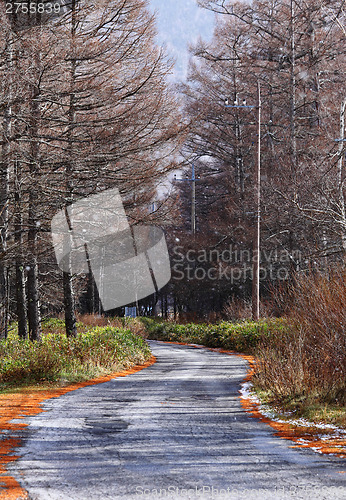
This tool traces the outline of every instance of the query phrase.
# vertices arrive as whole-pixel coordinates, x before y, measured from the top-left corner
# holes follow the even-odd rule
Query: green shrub
[[[254,348],[264,339],[285,328],[286,322],[284,319],[271,319],[263,321],[255,322],[250,321],[238,323],[232,323],[224,321],[217,324],[196,324],[192,323],[183,325],[170,322],[164,322],[149,318],[141,318],[150,339],[177,342],[192,343],[199,344],[214,348],[223,348],[229,350],[234,350],[240,352],[253,352]]]
[[[14,333],[10,333],[7,339],[0,341],[0,384],[9,383],[18,385],[46,381],[58,381],[62,379],[69,381],[75,381],[86,380],[92,377],[129,367],[135,364],[143,363],[150,358],[150,350],[143,338],[127,330],[110,326],[104,327],[95,327],[79,334],[74,338],[67,338],[64,333],[57,333],[65,325],[58,320],[49,320],[44,324],[42,342],[32,342],[28,340],[19,339]],[[50,326],[55,333],[49,332]]]

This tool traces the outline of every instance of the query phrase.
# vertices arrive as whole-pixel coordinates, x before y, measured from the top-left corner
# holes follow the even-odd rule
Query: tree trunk
[[[77,335],[76,320],[74,309],[74,301],[72,285],[71,280],[72,282],[72,277],[70,273],[64,272],[63,275],[64,302],[65,315],[65,319],[66,337],[74,337]]]
[[[41,324],[39,300],[38,264],[37,259],[37,234],[35,210],[34,209],[36,201],[36,195],[31,188],[29,195],[29,230],[28,241],[31,254],[29,261],[27,281],[28,309],[29,339],[33,341],[41,339]]]
[[[12,98],[11,91],[11,82],[10,80],[4,112],[2,136],[2,145],[0,169],[0,322],[0,338],[7,338],[8,328],[8,273],[6,263],[7,237],[8,235],[8,213],[9,191],[9,162],[11,127],[12,115],[11,102]],[[9,71],[11,81],[12,61],[12,38],[8,37],[5,53],[6,57],[6,65]]]
[[[290,143],[291,161],[292,177],[294,182],[296,181],[297,167],[297,152],[296,129],[296,78],[295,74],[296,66],[296,55],[295,32],[295,16],[294,1],[291,0],[290,7],[290,80],[289,89],[290,93],[289,100],[289,109],[290,131]]]
[[[31,146],[30,175],[29,198],[29,211],[28,224],[29,228],[28,237],[28,243],[30,255],[29,258],[29,267],[27,281],[28,303],[29,338],[33,341],[41,339],[41,322],[39,300],[38,264],[37,253],[37,237],[39,222],[37,218],[37,203],[39,199],[39,190],[38,186],[39,176],[39,152],[38,131],[40,116],[40,112],[38,100],[40,95],[39,80],[37,75],[37,80],[32,86],[32,92],[30,106],[31,110],[30,131]],[[36,70],[40,65],[40,55],[36,53],[34,55],[36,62]]]
[[[24,338],[28,338],[27,320],[26,307],[25,308],[26,303],[25,282],[24,268],[21,261],[16,261],[16,295],[17,307],[18,333],[19,337]]]
[[[18,333],[19,337],[24,338],[28,337],[26,305],[25,279],[24,262],[22,249],[23,243],[23,230],[22,201],[20,179],[21,176],[20,171],[20,166],[18,169],[18,162],[16,162],[15,167],[15,227],[14,225],[15,233],[15,241],[18,248],[16,253],[15,266],[16,294],[16,308],[18,324]]]
[[[339,156],[337,168],[338,187],[339,193],[339,201],[341,216],[341,243],[343,254],[343,259],[346,264],[346,208],[344,191],[345,187],[344,166],[344,161],[343,156],[345,136],[345,121],[346,103],[346,99],[344,99],[341,105],[340,114],[340,125],[339,146],[338,148],[339,152]]]
[[[76,101],[74,89],[75,87],[76,71],[75,39],[77,22],[76,17],[76,0],[72,0],[71,9],[72,9],[71,20],[71,46],[70,44],[71,54],[70,81],[70,99],[68,117],[68,158],[66,168],[66,200],[67,204],[71,204],[73,201],[73,193],[74,189],[72,177],[73,173],[73,158],[74,154],[73,141],[73,129],[75,122],[75,101]],[[65,308],[65,325],[67,337],[76,336],[77,334],[75,311],[74,296],[72,282],[72,278],[71,273],[63,272],[64,310]]]

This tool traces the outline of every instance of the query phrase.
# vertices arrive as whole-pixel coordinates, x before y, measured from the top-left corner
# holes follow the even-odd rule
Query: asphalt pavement
[[[275,436],[272,428],[249,415],[241,408],[238,391],[247,371],[247,362],[239,357],[186,346],[173,345],[150,341],[153,354],[158,358],[155,364],[135,374],[114,379],[108,382],[82,388],[46,402],[43,406],[45,412],[25,419],[29,425],[23,432],[23,445],[19,450],[20,458],[9,467],[9,471],[28,492],[31,500],[199,499],[293,499],[316,500],[346,499],[346,486],[345,461],[335,457],[316,454],[310,449],[292,448],[293,443]]]

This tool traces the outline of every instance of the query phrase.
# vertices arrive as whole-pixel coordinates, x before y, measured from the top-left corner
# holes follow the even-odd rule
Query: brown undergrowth
[[[272,332],[271,339],[262,338],[256,349],[257,367],[255,376],[253,380],[256,388],[264,392],[269,403],[278,404],[284,409],[292,411],[298,416],[326,419],[330,422],[346,427],[346,271],[338,271],[327,275],[314,273],[296,279],[285,295],[290,306],[287,318],[287,328]]]

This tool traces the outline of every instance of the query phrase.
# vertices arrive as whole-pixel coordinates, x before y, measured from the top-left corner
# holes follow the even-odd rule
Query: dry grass
[[[100,326],[100,327],[105,326],[113,326],[117,328],[121,328],[123,326],[120,318],[114,317],[116,318],[109,318],[101,315],[93,314],[77,314],[77,322],[85,326],[93,327]]]
[[[301,409],[313,404],[327,404],[341,406],[346,404],[346,277],[345,270],[328,275],[312,274],[297,279],[287,293],[287,300],[291,305],[288,316],[289,328],[276,333],[274,337],[260,345],[257,354],[259,360],[255,383],[260,389],[269,390],[275,400]]]
[[[247,300],[247,301],[237,298],[233,298],[228,301],[225,305],[222,312],[225,319],[229,321],[250,320],[252,316],[252,310],[251,301]]]
[[[246,300],[233,297],[227,302],[223,308],[222,313],[222,318],[228,321],[235,322],[246,320],[251,320],[252,316],[252,305],[251,300]],[[272,317],[272,301],[261,301],[260,306],[260,317],[265,318]]]

